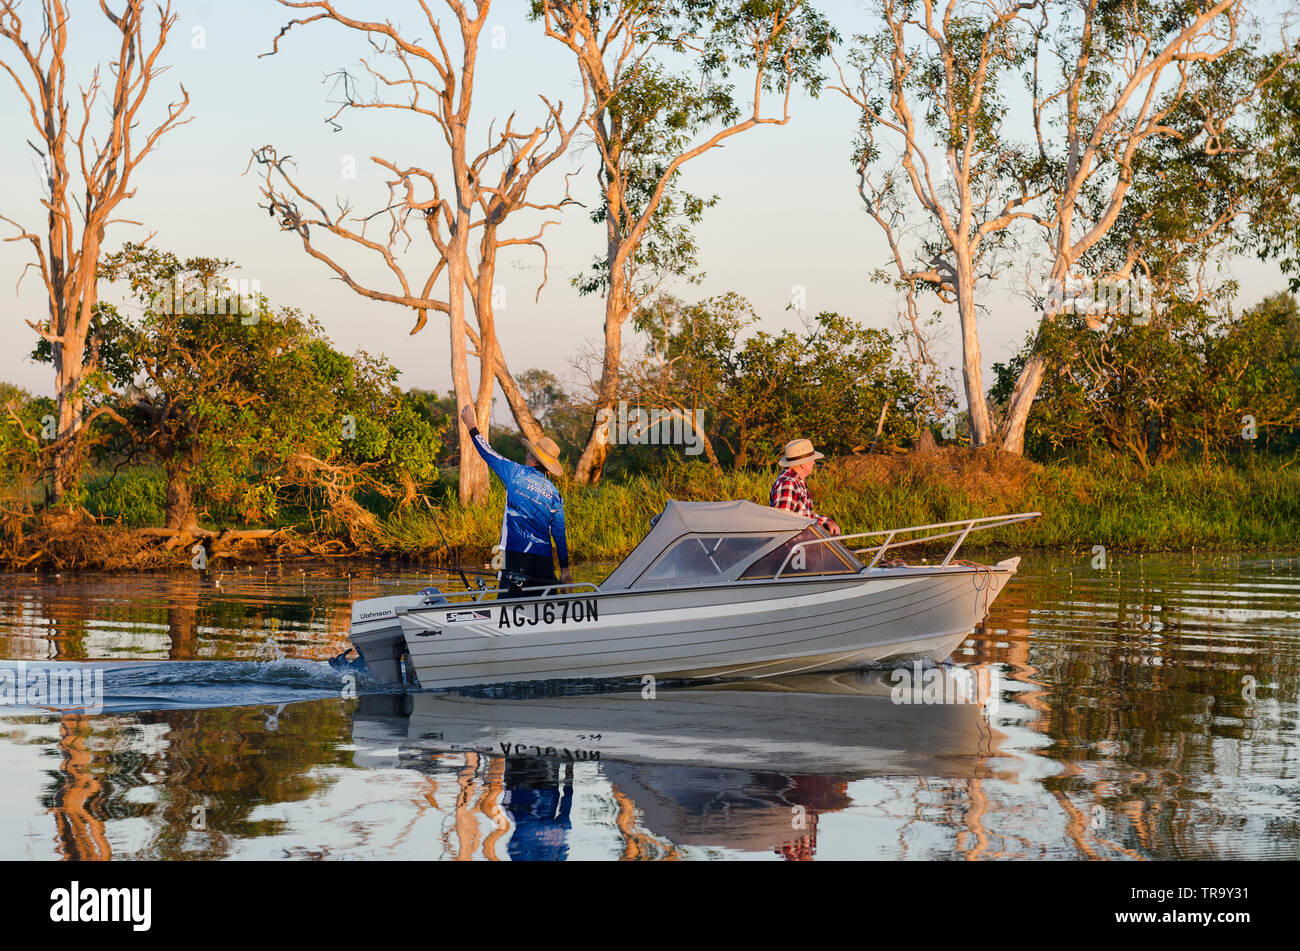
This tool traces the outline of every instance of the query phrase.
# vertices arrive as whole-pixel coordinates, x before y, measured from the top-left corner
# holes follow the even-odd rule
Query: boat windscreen
[[[811,526],[765,555],[743,572],[741,579],[751,579],[773,577],[780,569],[782,578],[798,575],[815,575],[853,573],[861,569],[862,565],[850,552],[837,542],[833,541],[805,545],[801,548],[796,548],[798,544],[829,537],[827,533],[818,527]]]
[[[649,570],[637,580],[637,584],[685,580],[714,580],[728,577],[742,564],[762,549],[775,542],[781,536],[774,534],[693,535],[680,539],[667,549]]]

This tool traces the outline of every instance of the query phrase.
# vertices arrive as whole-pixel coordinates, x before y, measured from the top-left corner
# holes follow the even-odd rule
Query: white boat
[[[418,594],[361,600],[353,605],[351,639],[373,678],[434,688],[553,680],[655,677],[659,679],[759,678],[814,671],[853,669],[912,659],[944,660],[969,635],[1017,569],[1019,557],[987,566],[954,558],[969,534],[1035,518],[1040,513],[1024,513],[831,537],[812,520],[746,501],[669,502],[644,539],[602,583],[551,587],[530,598],[506,598],[500,589],[449,593],[426,589]],[[945,557],[933,564],[884,564],[888,555],[901,547],[955,537]],[[880,544],[854,550],[849,542],[875,540]]]

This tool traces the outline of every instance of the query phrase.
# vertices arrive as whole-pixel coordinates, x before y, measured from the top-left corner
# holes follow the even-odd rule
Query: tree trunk
[[[496,242],[491,230],[494,226],[489,222],[484,224],[484,233],[480,248],[480,261],[476,277],[476,293],[474,301],[480,336],[479,349],[479,382],[475,400],[475,412],[481,431],[485,433],[489,431],[496,366],[499,349],[496,337],[492,296],[495,271]]]
[[[78,395],[81,383],[80,370],[80,360],[69,362],[60,344],[54,344],[54,355],[56,371],[57,428],[54,438],[60,442],[75,432],[82,417],[84,407]],[[74,487],[76,482],[75,461],[72,444],[68,441],[55,451],[52,462],[53,468],[52,501],[57,502]]]
[[[620,381],[621,359],[621,333],[628,309],[625,282],[620,268],[610,268],[611,283],[606,308],[604,357],[591,429],[575,473],[576,480],[583,484],[594,484],[600,481],[609,450],[606,416],[614,411]]]
[[[81,390],[86,368],[83,364],[88,328],[69,316],[63,322],[65,327],[64,340],[52,344],[56,376],[57,430],[54,438],[61,443],[53,457],[53,501],[57,502],[76,487],[80,475],[75,443],[84,417],[85,403]]]
[[[544,434],[542,427],[531,410],[509,371],[499,347],[496,351],[496,376],[508,403],[516,424],[527,439],[536,443]]]
[[[450,353],[452,381],[458,408],[476,403],[468,374],[466,337],[464,276],[467,263],[465,252],[467,240],[466,227],[469,219],[466,214],[458,224],[457,234],[453,235],[448,263],[449,295]],[[459,499],[462,505],[477,505],[485,501],[487,494],[488,469],[471,442],[468,431],[458,416],[457,421],[459,437]]]
[[[192,491],[188,476],[188,467],[182,464],[167,467],[167,480],[165,510],[165,526],[170,529],[185,530],[197,529],[197,513],[193,502]]]
[[[532,412],[512,376],[498,342],[495,348],[495,374],[505,396],[516,424],[527,439],[535,442],[544,435],[541,425]],[[470,341],[478,349],[481,360],[483,355],[482,344],[482,337],[467,327]],[[478,305],[476,301],[476,313]]]
[[[1024,442],[1028,416],[1045,374],[1046,358],[1038,352],[1032,352],[1021,371],[1011,395],[999,434],[1000,447],[1003,452],[1020,456],[1024,454]],[[1063,215],[1062,226],[1063,230],[1059,233],[1054,262],[1049,275],[1049,287],[1061,289],[1070,275],[1072,258],[1068,250],[1068,230],[1072,221],[1072,212],[1067,210]],[[1040,315],[1039,328],[1047,321],[1054,319],[1055,313],[1049,310]]]
[[[971,426],[971,448],[977,448],[986,445],[990,441],[991,428],[982,379],[982,358],[977,325],[977,312],[973,298],[974,275],[972,262],[964,260],[959,254],[956,269],[957,277],[956,288],[963,347],[963,376]]]
[[[1005,452],[1017,455],[1023,455],[1026,424],[1031,407],[1042,381],[1045,370],[1046,362],[1042,355],[1033,353],[1023,368],[1010,398],[1000,437],[1001,449]]]
[[[733,468],[742,471],[748,468],[749,464],[749,445],[748,441],[742,437],[740,441],[740,446],[734,457],[733,464]]]
[[[722,468],[718,459],[715,448],[704,427],[702,426],[696,431],[701,441],[705,457],[712,468],[716,471],[720,473]]]
[[[197,516],[193,503],[190,487],[183,477],[175,477],[168,478],[165,508],[165,527],[190,532],[197,528]]]

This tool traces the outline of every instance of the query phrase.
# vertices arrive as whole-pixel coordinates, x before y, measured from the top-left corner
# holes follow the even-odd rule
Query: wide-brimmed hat
[[[563,470],[559,460],[559,448],[555,441],[548,437],[543,436],[535,443],[525,438],[523,442],[532,454],[552,476],[558,477],[562,475]]]
[[[812,442],[807,439],[796,439],[791,441],[785,446],[784,453],[779,462],[780,466],[788,468],[824,458],[823,454],[814,450]]]

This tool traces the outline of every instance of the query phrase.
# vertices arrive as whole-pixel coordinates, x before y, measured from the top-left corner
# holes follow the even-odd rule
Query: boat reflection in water
[[[864,778],[914,776],[975,780],[992,776],[1003,735],[988,723],[989,672],[930,668],[921,684],[894,672],[864,671],[786,676],[765,681],[668,688],[651,686],[623,692],[496,696],[479,693],[423,693],[362,697],[353,718],[354,764],[431,772],[447,768],[440,754],[462,754],[489,774],[514,827],[506,850],[515,859],[567,858],[575,771],[597,772],[612,786],[626,858],[649,854],[673,857],[677,847],[723,848],[809,859],[817,849],[818,817],[851,806],[848,784]]]

